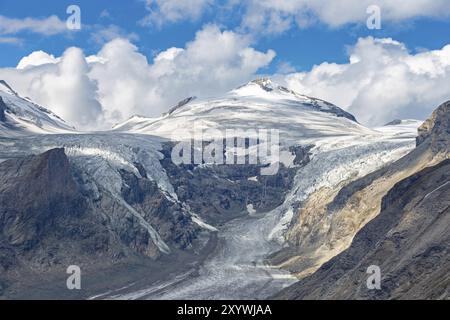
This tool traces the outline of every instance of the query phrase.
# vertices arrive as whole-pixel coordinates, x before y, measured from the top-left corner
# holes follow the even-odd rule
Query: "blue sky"
[[[24,18],[28,17],[41,18],[56,15],[63,21],[67,18],[66,9],[71,4],[79,5],[81,9],[83,27],[81,31],[50,36],[36,34],[31,32],[24,32],[19,35],[23,42],[19,44],[0,44],[0,67],[16,66],[22,57],[36,50],[42,50],[57,56],[61,55],[67,47],[74,46],[80,47],[89,55],[98,51],[102,45],[91,40],[92,26],[105,27],[112,25],[120,27],[124,33],[134,33],[140,38],[132,40],[149,59],[159,52],[173,46],[182,47],[194,38],[196,32],[206,23],[216,23],[225,29],[238,29],[239,22],[232,9],[219,13],[213,9],[207,12],[198,19],[171,23],[161,27],[152,25],[143,26],[139,23],[146,15],[145,4],[143,0],[124,1],[120,0],[98,0],[94,1],[52,0],[31,1],[25,0],[0,0],[0,14],[10,18]],[[371,36],[378,37],[391,37],[406,44],[411,51],[427,49],[440,49],[450,41],[450,19],[446,18],[433,19],[428,17],[418,18],[397,22],[383,22],[382,30],[368,30],[364,23],[351,23],[335,28],[320,22],[306,29],[294,28],[280,34],[256,36],[251,45],[258,50],[274,49],[277,53],[277,57],[265,72],[275,72],[281,64],[288,63],[297,70],[308,70],[315,64],[319,64],[324,61],[342,63],[348,61],[346,46],[354,44],[359,37]]]
[[[425,119],[437,105],[450,98],[450,0],[348,0],[343,2],[332,0],[122,0],[43,0],[39,1],[17,0],[0,0],[0,78],[6,80],[20,93],[30,97],[81,128],[108,127],[135,114],[155,117],[188,96],[206,97],[219,95],[258,76],[268,75],[284,85],[301,93],[327,100],[351,112],[365,125],[377,126],[397,118]],[[81,31],[69,31],[66,26],[68,5],[78,5],[81,11]],[[381,29],[369,29],[366,24],[373,12],[372,4],[380,11]]]

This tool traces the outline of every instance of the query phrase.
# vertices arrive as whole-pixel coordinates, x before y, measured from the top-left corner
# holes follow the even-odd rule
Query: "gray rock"
[[[449,299],[449,279],[445,277],[450,273],[450,256],[449,252],[450,242],[450,184],[444,184],[450,180],[450,160],[447,160],[434,167],[428,168],[400,182],[384,197],[380,215],[366,225],[356,236],[350,248],[323,265],[317,272],[278,294],[276,298],[287,299]],[[369,290],[366,285],[367,268],[372,265],[380,266],[382,275],[381,290]]]
[[[6,121],[6,117],[5,112],[7,108],[6,105],[3,100],[1,96],[0,98],[0,122],[4,122]]]
[[[391,190],[387,190],[382,202],[380,214],[363,227],[355,236],[350,247],[324,264],[314,273],[276,295],[277,299],[448,299],[450,295],[450,281],[448,277],[450,273],[450,186],[450,162],[448,155],[450,148],[450,101],[440,106],[426,122],[419,129],[416,149],[396,162],[349,184],[341,189],[337,196],[327,207],[330,212],[340,210],[349,200],[354,193],[370,185],[379,178],[401,172],[417,159],[423,159],[424,154],[436,155],[435,159],[447,159],[434,166],[424,169],[397,183]],[[366,283],[368,277],[367,268],[372,265],[380,266],[382,276],[381,290],[368,290]]]
[[[32,281],[51,282],[54,276],[64,274],[67,266],[74,264],[79,265],[85,271],[94,271],[132,260],[158,259],[161,254],[154,244],[147,230],[133,214],[113,197],[104,191],[97,195],[90,194],[84,186],[81,174],[72,167],[63,149],[53,149],[40,155],[17,158],[0,163],[0,281],[2,291],[6,290],[6,282],[15,286],[26,285]],[[199,229],[191,220],[189,216],[184,215],[179,204],[170,202],[151,180],[147,180],[144,170],[140,179],[133,174],[122,170],[125,183],[122,190],[125,201],[144,217],[147,222],[152,225],[171,248],[186,250],[186,259],[194,253],[188,250],[197,236]]]
[[[434,152],[447,151],[447,153],[450,148],[450,101],[448,101],[439,106],[433,113],[430,118],[426,120],[422,126],[418,130],[418,136],[416,140],[417,146],[422,145],[425,141],[429,140],[431,144],[431,147]]]
[[[165,156],[161,162],[180,201],[188,205],[193,212],[199,215],[207,222],[214,225],[226,222],[238,216],[247,215],[247,205],[252,204],[257,213],[273,209],[282,204],[286,194],[292,185],[294,176],[297,168],[287,168],[281,165],[277,174],[272,176],[260,176],[261,165],[213,165],[209,166],[187,165],[174,165],[170,157],[172,144],[166,143],[162,152]],[[308,154],[309,148],[296,147],[298,161],[304,165],[309,161]],[[256,181],[250,178],[257,177]]]

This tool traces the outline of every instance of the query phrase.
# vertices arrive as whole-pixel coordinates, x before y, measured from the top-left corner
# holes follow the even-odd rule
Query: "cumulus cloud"
[[[56,58],[44,52],[35,52],[23,58],[19,64],[20,68],[8,68],[0,69],[0,78],[5,80],[15,88],[21,95],[30,97],[36,102],[47,107],[66,120],[77,127],[83,129],[88,129],[96,126],[98,122],[102,121],[102,107],[96,98],[98,89],[95,81],[88,76],[90,70],[82,51],[77,48],[68,48],[61,57]]]
[[[257,71],[271,62],[275,55],[272,50],[265,53],[257,51],[250,47],[250,41],[247,37],[228,31],[222,31],[216,26],[210,25],[198,32],[194,40],[188,43],[185,48],[170,48],[160,53],[149,63],[146,57],[140,53],[134,45],[123,39],[118,39],[106,44],[97,55],[105,63],[98,63],[92,66],[91,78],[98,80],[101,104],[108,107],[108,117],[115,121],[119,121],[132,115],[139,114],[150,116],[158,116],[174,104],[185,97],[194,95],[201,96],[213,95],[230,89],[253,77]]]
[[[28,67],[40,66],[40,65],[57,63],[59,60],[54,57],[54,56],[47,53],[43,51],[39,50],[34,52],[27,56],[23,57],[20,61],[17,66],[17,69],[24,69]]]
[[[67,31],[66,23],[54,15],[46,18],[39,19],[27,17],[22,19],[12,18],[7,17],[0,15],[0,35],[6,35],[17,34],[21,32],[30,32],[45,35],[53,35]]]
[[[274,51],[261,52],[252,48],[248,37],[229,31],[223,31],[214,25],[208,25],[198,32],[194,40],[186,44],[185,48],[170,48],[158,54],[151,62],[127,39],[119,38],[106,43],[98,53],[86,58],[79,49],[71,48],[61,57],[56,58],[44,52],[36,52],[22,59],[17,68],[0,69],[0,78],[6,80],[20,93],[49,108],[67,120],[82,128],[91,128],[95,125],[107,128],[136,114],[148,116],[158,116],[179,101],[189,96],[208,96],[222,93],[254,77],[258,70],[270,64],[275,55]]]
[[[194,39],[182,48],[169,48],[159,53],[150,61],[128,39],[118,38],[106,43],[97,54],[85,57],[80,49],[70,48],[60,58],[41,51],[34,52],[20,61],[17,67],[0,69],[0,79],[5,79],[20,93],[49,108],[70,122],[84,129],[98,128],[105,129],[136,114],[153,117],[158,116],[183,99],[189,96],[205,97],[221,94],[253,78],[274,60],[275,51],[260,52],[252,48],[250,37],[230,31],[224,31],[214,25],[207,25],[197,33]],[[280,73],[274,77],[298,92],[328,100],[350,111],[365,125],[380,125],[397,118],[411,118],[424,119],[443,101],[450,99],[450,45],[434,51],[409,52],[405,45],[392,39],[379,39],[369,37],[360,39],[349,51],[348,63],[340,64],[324,62],[307,72],[292,72],[292,66],[281,64],[278,69]]]
[[[422,52],[415,54],[410,53],[404,44],[390,39],[376,39],[370,37],[359,39],[357,43],[349,52],[349,62],[345,64],[325,63],[313,67],[311,71],[279,76],[280,80],[293,90],[324,99],[343,107],[355,115],[363,123],[369,125],[381,125],[394,119],[403,119],[408,118],[425,119],[441,103],[450,99],[450,46],[448,45],[439,50]]]
[[[150,13],[140,22],[144,25],[155,25],[159,27],[167,23],[174,23],[185,20],[195,20],[199,19],[208,7],[213,4],[214,0],[146,0],[146,8]]]

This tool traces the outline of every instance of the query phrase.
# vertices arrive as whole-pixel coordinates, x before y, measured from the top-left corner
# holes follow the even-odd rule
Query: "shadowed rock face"
[[[449,103],[443,103],[420,128],[416,149],[396,162],[343,187],[334,199],[326,206],[331,216],[350,208],[353,215],[373,214],[373,219],[363,226],[355,236],[349,248],[332,258],[313,273],[296,284],[279,293],[275,298],[286,299],[448,299],[450,295],[449,289],[450,257],[448,249],[450,245],[450,162],[449,158],[450,144],[450,116]],[[367,290],[366,281],[369,276],[366,272],[370,265],[376,265],[381,268],[382,278],[381,290]],[[383,194],[382,198],[374,203],[379,194]],[[366,197],[371,193],[371,199]],[[362,199],[360,194],[365,195]]]
[[[236,217],[249,214],[247,205],[252,205],[256,212],[265,212],[275,208],[283,203],[287,192],[291,188],[297,168],[287,168],[282,165],[276,174],[271,176],[260,176],[261,165],[216,165],[212,166],[182,165],[178,166],[173,163],[170,156],[173,144],[165,144],[162,152],[165,156],[161,162],[177,194],[179,200],[186,204],[192,211],[202,217],[207,222],[214,225],[226,222]],[[294,150],[297,154],[294,163],[300,165],[305,165],[309,160],[308,152],[310,148],[303,148],[299,146]]]
[[[55,228],[76,219],[85,214],[87,205],[81,194],[77,191],[77,187],[71,176],[69,163],[62,149],[55,149],[37,156],[32,156],[17,160],[10,160],[0,164],[0,229],[4,241],[11,245],[29,250],[35,247],[43,237],[54,232]]]
[[[6,106],[2,98],[0,96],[0,120],[1,122],[5,122],[6,121],[6,117],[5,113],[6,109]]]
[[[0,164],[0,278],[17,279],[19,282],[34,272],[40,273],[43,278],[45,273],[63,265],[68,265],[83,261],[87,257],[92,257],[95,253],[101,255],[109,249],[109,233],[106,226],[97,217],[90,214],[88,203],[79,191],[71,175],[69,162],[62,149],[55,149],[36,156],[32,156],[6,161]]]
[[[323,265],[317,272],[278,294],[276,298],[287,299],[445,299],[449,297],[450,280],[448,276],[450,272],[450,160],[446,160],[435,166],[424,170],[398,183],[383,199],[381,213],[357,234],[350,248]],[[366,285],[367,268],[373,264],[381,268],[381,290],[369,290]]]
[[[74,264],[79,265],[84,270],[95,270],[115,265],[120,262],[140,259],[149,263],[161,255],[151,238],[148,231],[126,207],[109,194],[103,193],[99,196],[94,196],[92,192],[87,191],[80,180],[79,174],[71,165],[63,149],[53,149],[42,154],[9,160],[0,163],[0,297],[7,286],[36,281],[36,277],[43,282],[51,281],[55,275],[65,274],[65,267]],[[170,202],[152,181],[148,180],[143,170],[141,179],[129,172],[121,171],[125,183],[122,190],[124,201],[143,216],[144,220],[155,228],[177,256],[176,250],[192,247],[192,242],[196,237],[199,229],[188,216],[184,215],[179,204]]]
[[[122,194],[125,201],[143,213],[145,220],[155,227],[162,238],[178,248],[183,249],[188,248],[196,237],[198,229],[192,222],[190,218],[184,214],[180,204],[169,201],[163,193],[158,188],[156,183],[147,179],[142,167],[141,172],[142,178],[138,178],[134,174],[124,171],[120,172],[125,183],[122,189]],[[127,244],[135,243],[134,239],[130,238],[131,235],[129,227],[124,227],[121,233],[121,237]]]

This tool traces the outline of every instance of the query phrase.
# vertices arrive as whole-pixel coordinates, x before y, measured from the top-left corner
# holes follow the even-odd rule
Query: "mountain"
[[[56,133],[73,132],[74,128],[70,127],[65,121],[47,109],[31,101],[30,99],[22,97],[9,86],[4,80],[0,80],[0,136],[11,136],[35,134]]]
[[[279,293],[276,297],[283,299],[448,299],[450,283],[448,277],[450,270],[449,260],[450,192],[450,134],[450,102],[446,102],[437,108],[431,117],[418,129],[417,146],[411,153],[391,164],[342,188],[325,206],[329,216],[348,216],[348,220],[354,223],[356,214],[366,220],[363,227],[345,244],[346,248],[320,266],[314,258],[305,259],[304,244],[301,250],[297,251],[298,257],[295,262],[291,259],[285,266],[299,271],[301,281]],[[308,237],[302,226],[310,209],[305,205],[299,213],[300,217],[296,225],[290,230],[291,240],[308,241]],[[381,268],[381,290],[369,290],[366,285],[367,269],[372,264]],[[304,271],[306,266],[314,265],[313,270]],[[367,201],[369,193],[371,201]]]
[[[267,128],[279,130],[285,144],[290,145],[296,144],[300,138],[305,144],[329,137],[350,136],[354,135],[375,134],[373,131],[359,124],[352,115],[328,102],[302,95],[274,83],[268,79],[257,79],[237,88],[218,98],[203,99],[191,98],[185,99],[160,118],[154,118],[134,117],[125,122],[114,127],[113,131],[131,133],[155,135],[179,140],[183,140],[186,128],[199,130],[216,129],[220,130],[231,129],[254,129]]]
[[[10,88],[2,93],[6,118],[0,141],[0,176],[2,188],[0,219],[0,289],[6,297],[93,297],[134,299],[139,298],[231,298],[263,299],[296,282],[290,272],[299,276],[307,268],[312,272],[322,264],[348,247],[353,237],[370,219],[371,215],[340,214],[327,216],[320,205],[322,196],[330,200],[347,186],[371,184],[367,177],[389,166],[414,148],[417,131],[413,123],[370,129],[358,123],[352,115],[329,103],[293,92],[267,79],[258,79],[229,92],[223,96],[209,99],[187,98],[159,118],[134,117],[106,132],[81,134],[67,129],[58,118],[17,95]],[[261,174],[269,163],[215,163],[201,162],[174,163],[173,152],[179,144],[194,139],[194,153],[209,148],[212,138],[221,138],[231,128],[234,136],[248,138],[249,130],[279,130],[279,148],[279,157],[268,158],[279,166],[269,175]],[[83,292],[67,292],[64,288],[65,266],[77,263],[91,280]],[[233,156],[244,150],[249,158],[266,140],[255,139],[257,146],[240,146]],[[310,217],[302,224],[297,212],[311,202]],[[295,239],[297,233],[301,241],[307,263],[297,263],[299,248]],[[296,225],[307,232],[296,233]],[[372,199],[372,194],[368,193],[362,199]],[[271,254],[272,265],[265,259]],[[212,135],[203,133],[212,128]],[[25,288],[46,288],[37,291]],[[432,156],[424,150],[423,157]],[[345,200],[350,192],[341,195]],[[21,127],[19,120],[28,124]],[[42,122],[32,120],[39,116]]]

